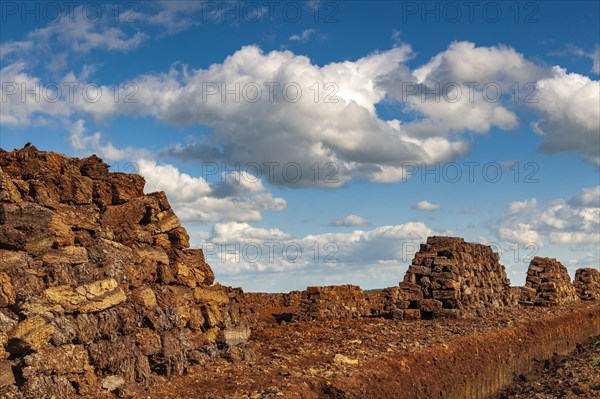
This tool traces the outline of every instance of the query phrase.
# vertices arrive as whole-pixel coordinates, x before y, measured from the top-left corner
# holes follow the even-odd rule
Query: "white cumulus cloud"
[[[528,104],[540,113],[542,118],[533,124],[533,130],[543,138],[542,150],[549,152],[576,152],[581,154],[590,161],[600,165],[600,81],[595,81],[585,76],[574,73],[567,73],[565,69],[554,67],[552,77],[542,79],[537,82],[538,90],[536,97],[537,102]]]
[[[535,198],[523,201],[517,201],[510,203],[505,213],[497,222],[495,227],[497,236],[502,240],[524,244],[533,243],[542,247],[545,243],[558,244],[587,244],[598,245],[600,241],[600,186],[583,189],[569,200],[559,199],[545,203],[541,203]]]
[[[421,201],[413,205],[413,209],[417,210],[430,211],[436,211],[442,208],[440,204],[432,203],[428,201]]]
[[[406,177],[406,164],[448,162],[468,152],[470,140],[465,132],[485,133],[494,128],[509,130],[519,126],[518,109],[533,110],[538,116],[531,128],[542,138],[541,149],[548,152],[574,152],[595,163],[600,163],[600,82],[559,68],[542,67],[528,60],[514,49],[506,46],[478,47],[472,42],[455,42],[423,65],[411,71],[405,63],[413,57],[411,46],[403,45],[357,59],[318,65],[305,56],[288,51],[263,52],[257,45],[246,46],[207,68],[191,69],[186,66],[174,66],[168,72],[143,74],[134,79],[134,85],[116,101],[113,87],[102,85],[87,92],[90,96],[102,92],[97,101],[87,101],[81,90],[89,76],[70,73],[64,79],[81,83],[75,92],[75,100],[35,103],[29,95],[22,102],[19,90],[11,95],[1,114],[1,124],[20,126],[30,124],[34,117],[90,116],[100,122],[114,116],[150,117],[175,126],[202,125],[211,132],[198,141],[166,148],[163,154],[185,161],[203,161],[209,153],[230,164],[267,163],[297,165],[303,173],[293,182],[278,172],[272,183],[292,187],[341,187],[356,176],[374,182],[397,182]],[[398,103],[400,110],[413,117],[406,121],[397,119],[384,120],[377,114],[377,105],[386,101]],[[41,80],[26,72],[25,63],[16,63],[3,68],[3,78],[34,83]],[[490,101],[487,85],[504,94],[496,101]],[[527,84],[536,89],[531,102],[525,102]],[[513,101],[515,84],[520,88],[518,104]],[[439,101],[427,97],[431,94],[450,97]],[[134,94],[134,101],[125,101],[124,94]],[[478,85],[474,88],[467,86],[470,81]]]
[[[340,219],[333,220],[328,224],[331,226],[342,226],[346,227],[350,226],[370,226],[371,222],[366,219],[362,217],[357,215],[352,214]]]

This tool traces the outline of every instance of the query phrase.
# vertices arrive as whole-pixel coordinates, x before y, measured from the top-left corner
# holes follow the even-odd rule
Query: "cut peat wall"
[[[42,151],[28,144],[23,149],[6,152],[0,148],[0,398],[28,399],[82,397],[97,397],[101,390],[135,392],[159,375],[168,377],[185,373],[193,364],[206,363],[220,356],[234,361],[242,358],[250,332],[239,306],[241,291],[214,284],[214,274],[200,249],[189,249],[189,237],[169,203],[164,192],[144,194],[145,180],[139,175],[109,172],[109,166],[95,156],[79,159]]]
[[[483,334],[462,337],[418,351],[385,360],[379,360],[372,365],[366,363],[360,366],[366,372],[359,378],[340,378],[323,387],[322,398],[381,398],[400,397],[404,399],[422,398],[467,399],[489,399],[512,384],[518,375],[530,373],[538,362],[551,358],[555,354],[563,355],[572,352],[578,343],[582,343],[600,334],[600,303],[590,307],[577,308],[573,312],[557,316],[522,322],[510,327],[492,330]]]

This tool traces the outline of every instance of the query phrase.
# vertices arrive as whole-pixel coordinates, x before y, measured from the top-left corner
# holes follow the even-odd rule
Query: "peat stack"
[[[530,263],[527,274],[526,283],[521,292],[521,298],[520,303],[524,305],[547,306],[554,306],[575,301],[579,299],[574,286],[571,281],[566,267],[554,258],[539,257],[535,257]]]
[[[184,373],[190,364],[209,361],[223,353],[241,352],[249,332],[239,310],[237,291],[213,284],[214,276],[200,249],[189,249],[189,239],[163,192],[144,194],[144,178],[134,174],[110,173],[107,165],[95,156],[79,159],[41,150],[29,145],[22,149],[9,152],[0,149],[0,397],[26,398],[91,396],[103,389],[116,390],[142,386],[155,374],[167,376]]]
[[[464,313],[480,312],[497,308],[516,305],[514,300],[504,266],[499,263],[499,256],[487,245],[465,242],[463,238],[436,236],[428,238],[426,244],[422,244],[404,277],[404,281],[399,284],[399,293],[394,297],[390,306],[394,309],[420,309],[423,317],[427,318],[435,316],[454,316]],[[409,312],[411,318],[416,316],[413,312]]]
[[[360,287],[352,285],[341,285],[337,286],[320,286],[308,287],[302,292],[297,311],[292,320],[300,320],[304,321],[315,320],[326,320],[362,317],[368,313],[368,304],[364,292]]]
[[[576,270],[574,284],[577,294],[581,300],[600,300],[600,271],[593,268],[583,268]]]

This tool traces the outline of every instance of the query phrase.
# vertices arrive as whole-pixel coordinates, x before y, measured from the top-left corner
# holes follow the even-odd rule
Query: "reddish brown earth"
[[[556,356],[549,360],[538,362],[535,372],[527,376],[521,374],[515,385],[498,395],[496,399],[530,398],[541,399],[553,399],[557,398],[574,399],[585,399],[600,398],[600,336],[599,336],[582,345],[577,345],[577,349],[567,356]]]
[[[407,321],[377,318],[276,324],[273,317],[268,314],[275,309],[267,309],[259,315],[261,321],[254,326],[250,344],[255,357],[236,363],[221,360],[209,365],[192,367],[189,375],[175,378],[167,382],[157,380],[148,393],[151,397],[204,398],[385,398],[394,386],[405,387],[407,382],[390,379],[399,365],[411,363],[417,367],[413,384],[419,384],[419,373],[439,372],[434,378],[443,381],[446,376],[439,371],[453,369],[456,373],[477,366],[477,357],[468,351],[470,342],[493,341],[494,334],[527,322],[534,322],[568,316],[576,311],[585,309],[600,312],[598,302],[585,302],[562,307],[503,310],[493,317],[480,317]],[[529,382],[558,378],[553,382],[546,382],[545,386],[549,393],[539,398],[553,398],[561,392],[560,374],[540,374],[536,371]],[[460,362],[454,363],[443,354],[446,349],[464,351],[471,363]],[[591,389],[595,383],[576,385],[586,394],[569,397],[594,398],[597,392]],[[565,371],[577,372],[577,364],[590,364],[588,357],[594,357],[591,351],[587,358],[578,359],[576,354],[570,357],[573,365]],[[432,357],[435,367],[421,363],[432,351],[441,355]],[[532,390],[524,391],[519,398],[535,398],[539,396],[527,396]],[[335,361],[337,354],[348,358]],[[400,395],[394,397],[411,398],[416,396]],[[594,370],[590,365],[587,369],[591,374]]]

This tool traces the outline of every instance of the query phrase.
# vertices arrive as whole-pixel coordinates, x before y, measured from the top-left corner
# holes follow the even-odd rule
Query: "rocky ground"
[[[600,335],[583,345],[578,345],[576,350],[568,356],[556,356],[550,360],[537,363],[535,372],[528,376],[520,375],[515,385],[498,395],[496,399],[554,399],[558,398],[573,399],[587,399],[600,398]]]
[[[279,327],[269,313],[272,309],[265,309],[253,329],[250,346],[252,355],[240,362],[221,360],[216,363],[191,367],[189,375],[175,378],[167,382],[157,379],[147,393],[152,397],[203,398],[340,398],[345,397],[331,381],[342,378],[352,381],[364,379],[365,370],[379,370],[384,374],[387,369],[379,367],[388,359],[395,358],[435,345],[452,346],[456,337],[480,336],[492,330],[513,325],[522,321],[569,313],[576,309],[594,305],[591,302],[557,308],[531,308],[506,310],[493,317],[405,321],[376,318],[314,322],[282,323]],[[599,347],[591,344],[581,349],[582,357],[578,354],[556,360],[543,370],[522,381],[499,398],[557,398],[565,390],[574,398],[595,398],[598,392],[593,389],[599,384],[598,367],[592,365],[593,359],[599,355]],[[575,391],[583,393],[577,397]],[[540,392],[545,396],[535,396]]]

